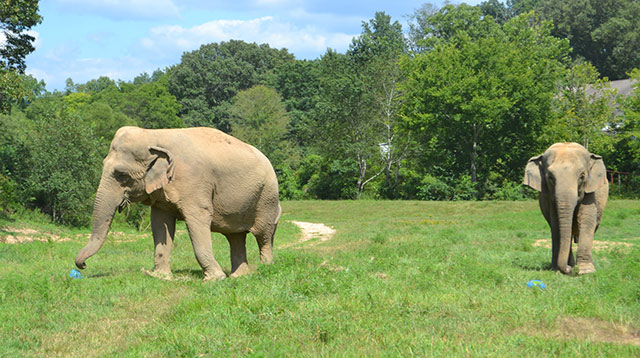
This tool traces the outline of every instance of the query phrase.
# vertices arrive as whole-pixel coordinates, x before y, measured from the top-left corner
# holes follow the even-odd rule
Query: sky
[[[260,44],[266,43],[275,48],[286,48],[298,59],[317,59],[330,48],[340,52],[347,51],[352,38],[361,34],[362,22],[371,20],[377,11],[384,11],[407,29],[408,16],[428,1],[442,7],[443,1],[398,0],[392,1],[370,0],[184,0],[40,0],[40,14],[44,21],[30,31],[36,38],[34,52],[26,58],[27,73],[45,82],[49,91],[65,89],[65,79],[70,78],[76,83],[83,83],[101,76],[107,76],[115,80],[131,81],[137,76],[180,63],[182,53],[198,49],[203,44],[226,41],[233,39]],[[467,4],[476,5],[479,0],[466,0]]]

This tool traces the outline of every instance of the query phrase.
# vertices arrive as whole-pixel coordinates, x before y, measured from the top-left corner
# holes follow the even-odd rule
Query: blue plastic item
[[[70,277],[74,279],[79,279],[83,278],[83,277],[82,273],[78,270],[76,269],[72,269],[69,274],[69,278]]]
[[[538,280],[532,280],[527,283],[528,288],[529,287],[532,288],[537,287],[541,289],[545,289],[546,287],[546,286],[542,281]]]

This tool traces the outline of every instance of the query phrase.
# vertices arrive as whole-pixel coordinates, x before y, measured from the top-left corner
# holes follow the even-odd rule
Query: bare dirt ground
[[[26,228],[6,227],[1,230],[9,234],[5,236],[0,234],[0,242],[6,243],[8,244],[25,243],[36,241],[45,242],[53,241],[54,242],[69,241],[69,238],[62,238],[58,235],[52,233],[44,232],[40,232],[33,229]]]
[[[323,242],[329,240],[333,237],[336,232],[336,230],[332,228],[321,223],[315,223],[296,221],[290,221],[292,223],[300,228],[302,232],[302,237],[297,241],[280,246],[285,248],[293,246],[302,243],[306,242],[313,239],[319,239],[319,242]]]
[[[616,249],[614,248],[627,249],[633,247],[634,243],[622,242],[602,241],[596,240],[593,241],[593,250],[598,251]],[[552,248],[551,238],[548,239],[539,239],[532,245],[535,247]]]

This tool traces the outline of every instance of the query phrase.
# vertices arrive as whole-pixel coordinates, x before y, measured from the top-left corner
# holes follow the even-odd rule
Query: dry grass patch
[[[525,334],[550,338],[563,341],[572,340],[588,341],[593,342],[620,344],[640,346],[640,332],[620,323],[614,323],[592,318],[572,317],[561,317],[554,321],[550,327],[537,327],[532,330],[526,330]]]
[[[605,241],[593,240],[593,250],[596,251],[610,250],[618,248],[624,249],[628,249],[634,246],[634,243],[625,242],[621,242]],[[552,247],[551,239],[537,239],[533,245],[535,247],[541,247],[551,249]],[[634,240],[638,238],[634,238]]]
[[[102,317],[89,317],[84,321],[72,326],[70,330],[48,334],[42,338],[42,345],[36,356],[49,357],[66,357],[70,356],[93,357],[100,357],[108,355],[108,351],[97,350],[96,347],[110,347],[115,352],[123,352],[130,346],[137,343],[132,337],[148,329],[157,323],[157,319],[174,307],[174,305],[190,293],[186,290],[181,289],[176,286],[164,295],[160,295],[153,303],[148,300],[132,302],[124,300],[114,312]]]

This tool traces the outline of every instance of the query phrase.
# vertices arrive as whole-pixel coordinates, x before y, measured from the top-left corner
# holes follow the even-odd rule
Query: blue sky
[[[373,18],[376,11],[384,11],[406,27],[406,16],[428,1],[410,0],[387,1],[371,0],[219,0],[40,0],[40,13],[43,17],[43,23],[32,29],[36,37],[36,50],[27,57],[27,73],[46,82],[48,90],[63,90],[66,78],[71,78],[78,84],[102,76],[129,81],[143,72],[149,73],[179,63],[183,52],[198,49],[202,44],[239,39],[247,42],[268,43],[271,47],[286,48],[299,59],[316,59],[331,48],[344,53],[353,38],[361,33],[361,22]],[[437,6],[442,6],[443,1],[430,1]],[[476,4],[481,1],[472,0],[465,3]]]

